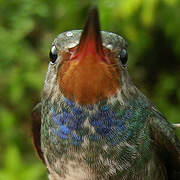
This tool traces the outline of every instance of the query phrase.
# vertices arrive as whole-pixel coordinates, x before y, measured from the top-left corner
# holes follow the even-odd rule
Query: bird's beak
[[[102,45],[102,41],[100,29],[99,19],[98,12],[97,8],[95,8],[90,11],[90,12],[87,20],[80,38],[80,41],[76,51],[71,57],[71,59],[77,59],[81,60],[86,59],[86,58],[88,55],[92,55],[95,59],[102,61],[106,61],[106,57],[105,57]]]

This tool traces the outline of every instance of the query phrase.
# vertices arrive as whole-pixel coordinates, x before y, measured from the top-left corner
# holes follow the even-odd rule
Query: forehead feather
[[[82,30],[72,30],[74,31],[70,31],[64,32],[58,35],[56,39],[54,40],[53,45],[55,45],[57,49],[61,51],[61,50],[65,50],[69,48],[71,48],[77,45],[79,42]],[[109,32],[101,31],[102,39],[103,43],[103,47],[104,46],[109,49],[113,51],[117,51],[122,49],[123,48],[127,48],[127,43],[124,38],[116,34]]]

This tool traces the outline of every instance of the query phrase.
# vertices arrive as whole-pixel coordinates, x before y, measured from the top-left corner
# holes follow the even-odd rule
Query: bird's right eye
[[[50,62],[53,64],[55,63],[58,56],[58,53],[56,47],[53,45],[49,53]]]
[[[125,65],[127,62],[128,58],[128,54],[126,49],[122,49],[121,53],[120,54],[120,59],[123,65]]]

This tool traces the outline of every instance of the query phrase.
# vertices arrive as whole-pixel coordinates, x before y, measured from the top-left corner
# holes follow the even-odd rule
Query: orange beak
[[[98,11],[95,7],[91,12],[90,12],[87,20],[82,33],[81,36],[79,44],[76,50],[71,56],[70,60],[76,59],[81,60],[86,59],[87,56],[91,55],[96,59],[99,61],[103,61],[108,63],[108,60],[104,54],[104,51],[102,45],[102,40],[101,36],[99,20]]]

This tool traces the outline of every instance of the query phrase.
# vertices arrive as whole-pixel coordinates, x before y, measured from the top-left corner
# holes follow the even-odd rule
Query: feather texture
[[[76,31],[66,32],[61,34],[54,40],[53,45],[58,53],[58,58],[54,64],[50,63],[48,69],[43,90],[40,111],[34,111],[32,128],[34,144],[40,157],[46,165],[49,172],[49,176],[50,180],[72,179],[85,180],[153,180],[173,180],[180,179],[180,144],[173,127],[144,95],[135,87],[130,78],[127,69],[122,63],[119,55],[122,50],[127,48],[127,43],[122,37],[112,33],[107,32],[95,33],[102,36],[102,44],[98,45],[103,53],[104,61],[98,62],[96,59],[85,56],[83,60],[85,64],[71,59],[72,48],[77,48],[81,35],[81,31]],[[96,53],[93,45],[91,53]],[[37,115],[41,113],[41,120]]]

